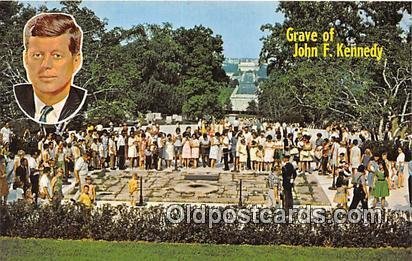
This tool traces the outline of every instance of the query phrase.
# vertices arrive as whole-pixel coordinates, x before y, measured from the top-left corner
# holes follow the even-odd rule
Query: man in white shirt
[[[2,127],[2,129],[0,131],[2,135],[3,139],[3,143],[10,143],[10,139],[12,132],[10,128],[10,126],[8,122],[7,121],[4,127]]]
[[[23,199],[24,190],[20,187],[23,185],[19,182],[15,182],[7,197],[7,202],[9,203],[13,203]]]
[[[126,145],[124,136],[127,134],[123,132],[118,136],[117,145],[117,146],[118,166],[120,170],[124,170],[125,168],[125,145]]]
[[[239,119],[238,121],[238,117],[237,116],[233,122],[233,127],[238,129],[240,124]]]
[[[42,175],[39,182],[39,189],[40,199],[41,204],[48,204],[52,199],[52,191],[49,177],[50,173],[50,169],[49,167],[45,167],[42,173]]]
[[[37,163],[35,159],[30,154],[26,154],[25,157],[27,161],[28,166],[28,171],[31,185],[31,189],[32,193],[38,193],[39,179],[39,174]]]
[[[88,167],[91,156],[88,152],[82,154],[82,156],[77,159],[75,163],[74,170],[74,174],[76,181],[75,187],[76,186],[78,186],[78,189],[72,200],[78,201],[77,200],[81,193],[83,187],[86,183],[85,179],[88,174]]]

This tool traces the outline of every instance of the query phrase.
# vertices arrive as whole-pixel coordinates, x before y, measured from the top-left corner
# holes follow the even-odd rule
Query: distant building
[[[262,81],[261,80],[267,79],[267,65],[259,65],[258,60],[256,59],[227,59],[224,64],[223,67],[228,76],[233,80],[237,79],[239,83],[234,90],[230,98],[232,106],[232,111],[246,111],[249,105],[249,102],[253,100],[257,103],[258,101],[257,96],[257,92],[259,88],[258,84]]]

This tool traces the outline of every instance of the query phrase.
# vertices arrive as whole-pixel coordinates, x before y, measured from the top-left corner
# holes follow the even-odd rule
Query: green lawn
[[[154,259],[157,260],[162,259],[189,260],[193,259],[198,260],[215,260],[219,259],[236,260],[242,259],[265,260],[306,260],[310,259],[323,260],[334,260],[338,259],[353,260],[410,260],[412,253],[412,249],[398,249],[394,248],[376,249],[330,248],[308,247],[270,246],[230,245],[184,244],[157,243],[135,242],[120,242],[92,241],[86,240],[82,241],[39,239],[30,239],[0,238],[0,260],[42,260],[46,259],[61,260],[136,260]]]

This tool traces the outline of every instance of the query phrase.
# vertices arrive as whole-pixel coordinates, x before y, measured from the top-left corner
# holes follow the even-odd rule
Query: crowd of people
[[[217,168],[223,167],[223,171],[269,173],[282,170],[285,165],[285,158],[291,163],[298,174],[307,175],[316,171],[321,175],[336,175],[337,194],[334,201],[344,208],[347,204],[347,192],[351,186],[355,188],[356,201],[359,197],[359,191],[364,191],[364,199],[373,194],[375,199],[385,199],[389,194],[389,190],[403,187],[407,181],[411,182],[410,161],[406,156],[410,150],[410,142],[402,144],[397,140],[393,143],[398,152],[395,160],[387,158],[390,151],[375,151],[367,145],[372,136],[365,128],[355,132],[340,124],[330,125],[324,130],[317,131],[300,127],[296,124],[292,125],[237,118],[230,122],[226,119],[212,124],[200,119],[198,124],[182,128],[178,126],[170,133],[162,132],[159,125],[150,123],[146,126],[128,126],[124,124],[119,127],[90,126],[84,131],[66,131],[60,134],[39,132],[33,134],[27,129],[21,137],[15,137],[8,122],[0,131],[0,168],[1,194],[4,201],[8,194],[9,202],[21,197],[28,201],[61,201],[63,184],[68,184],[69,177],[74,177],[78,192],[74,198],[80,199],[90,205],[95,201],[96,193],[89,174],[91,170],[105,169],[116,170],[135,169],[159,171],[164,169]],[[21,139],[20,147],[12,144],[15,138]]]

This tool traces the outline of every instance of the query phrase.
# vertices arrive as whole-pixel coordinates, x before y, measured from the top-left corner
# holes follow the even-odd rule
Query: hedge
[[[275,224],[253,223],[241,224],[237,221],[230,224],[218,223],[209,228],[209,224],[182,223],[172,224],[166,220],[166,207],[161,206],[142,208],[132,208],[125,205],[117,206],[104,205],[91,211],[75,204],[52,206],[38,207],[21,203],[10,205],[0,206],[0,236],[28,238],[77,239],[87,239],[117,241],[138,241],[190,243],[274,245],[326,246],[335,247],[411,247],[411,212],[386,211],[386,222],[380,224],[373,223],[313,224],[301,224],[297,223],[287,224]]]

